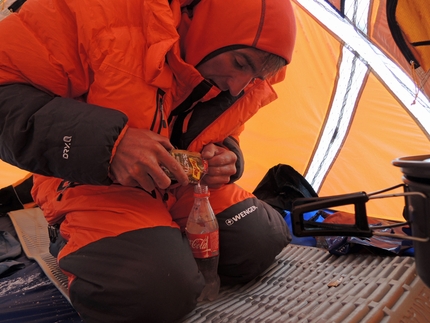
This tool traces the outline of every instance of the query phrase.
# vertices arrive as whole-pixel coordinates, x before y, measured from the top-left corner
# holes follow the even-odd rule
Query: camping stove
[[[386,189],[371,193],[360,192],[334,196],[310,198],[300,198],[295,200],[291,212],[293,233],[298,237],[311,236],[336,236],[369,237],[376,235],[383,235],[369,226],[366,211],[365,203],[370,199],[400,196],[405,196],[405,205],[403,213],[406,222],[394,224],[393,227],[408,224],[412,231],[412,236],[387,233],[383,234],[394,238],[412,240],[414,249],[417,274],[429,288],[430,286],[430,162],[430,155],[422,155],[397,158],[392,162],[394,166],[400,167],[403,174],[403,183]],[[313,211],[328,209],[344,205],[354,205],[355,224],[335,224],[305,220],[304,214]],[[386,193],[392,190],[403,186],[403,193]]]

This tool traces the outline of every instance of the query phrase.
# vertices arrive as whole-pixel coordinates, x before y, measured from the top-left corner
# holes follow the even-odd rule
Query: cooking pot
[[[402,180],[405,184],[405,191],[422,193],[427,197],[425,198],[419,195],[409,195],[405,197],[405,203],[404,216],[411,226],[413,236],[421,238],[428,238],[430,235],[430,155],[421,155],[419,156],[410,156],[397,158],[392,162],[394,166],[400,167],[403,174]],[[427,286],[430,286],[430,241],[413,241],[417,273]]]

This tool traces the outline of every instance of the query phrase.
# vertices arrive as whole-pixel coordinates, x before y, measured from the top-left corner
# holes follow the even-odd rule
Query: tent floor
[[[217,301],[200,303],[195,310],[183,319],[181,323],[214,322],[220,323],[249,322],[349,322],[429,322],[430,312],[430,290],[416,274],[414,257],[392,257],[364,254],[353,254],[345,256],[335,256],[322,249],[290,244],[279,254],[274,264],[262,275],[246,285],[222,288]],[[10,212],[10,216],[25,253],[27,257],[36,261],[51,281],[67,300],[67,280],[57,266],[55,260],[48,252],[49,239],[47,235],[46,222],[40,210],[36,208]]]

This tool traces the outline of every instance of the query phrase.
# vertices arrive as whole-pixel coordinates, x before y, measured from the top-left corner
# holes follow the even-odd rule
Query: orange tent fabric
[[[334,195],[362,191],[368,193],[402,183],[402,175],[399,168],[392,166],[391,161],[398,157],[430,154],[430,104],[428,98],[430,91],[430,82],[424,83],[430,71],[421,68],[414,70],[398,48],[387,25],[386,10],[386,1],[332,1],[331,5],[324,1],[294,0],[298,31],[296,48],[284,82],[275,86],[280,98],[259,112],[247,125],[241,143],[246,157],[245,175],[238,183],[248,189],[253,189],[269,168],[280,163],[289,164],[305,176],[320,196]],[[402,213],[404,198],[371,200],[367,205],[368,214],[395,220],[403,220]],[[348,29],[355,32],[346,37],[344,31]],[[379,53],[376,58],[370,57],[370,51]],[[424,22],[414,24],[421,27],[430,25]],[[385,71],[393,74],[386,76],[381,73]],[[371,49],[367,42],[374,45],[375,49]],[[338,12],[343,9],[345,18]]]

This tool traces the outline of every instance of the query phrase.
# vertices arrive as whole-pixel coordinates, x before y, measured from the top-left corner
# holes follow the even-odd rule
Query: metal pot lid
[[[400,157],[392,161],[393,166],[401,167],[401,170],[404,175],[419,178],[423,178],[430,179],[430,155],[420,155],[416,156],[410,156]]]

